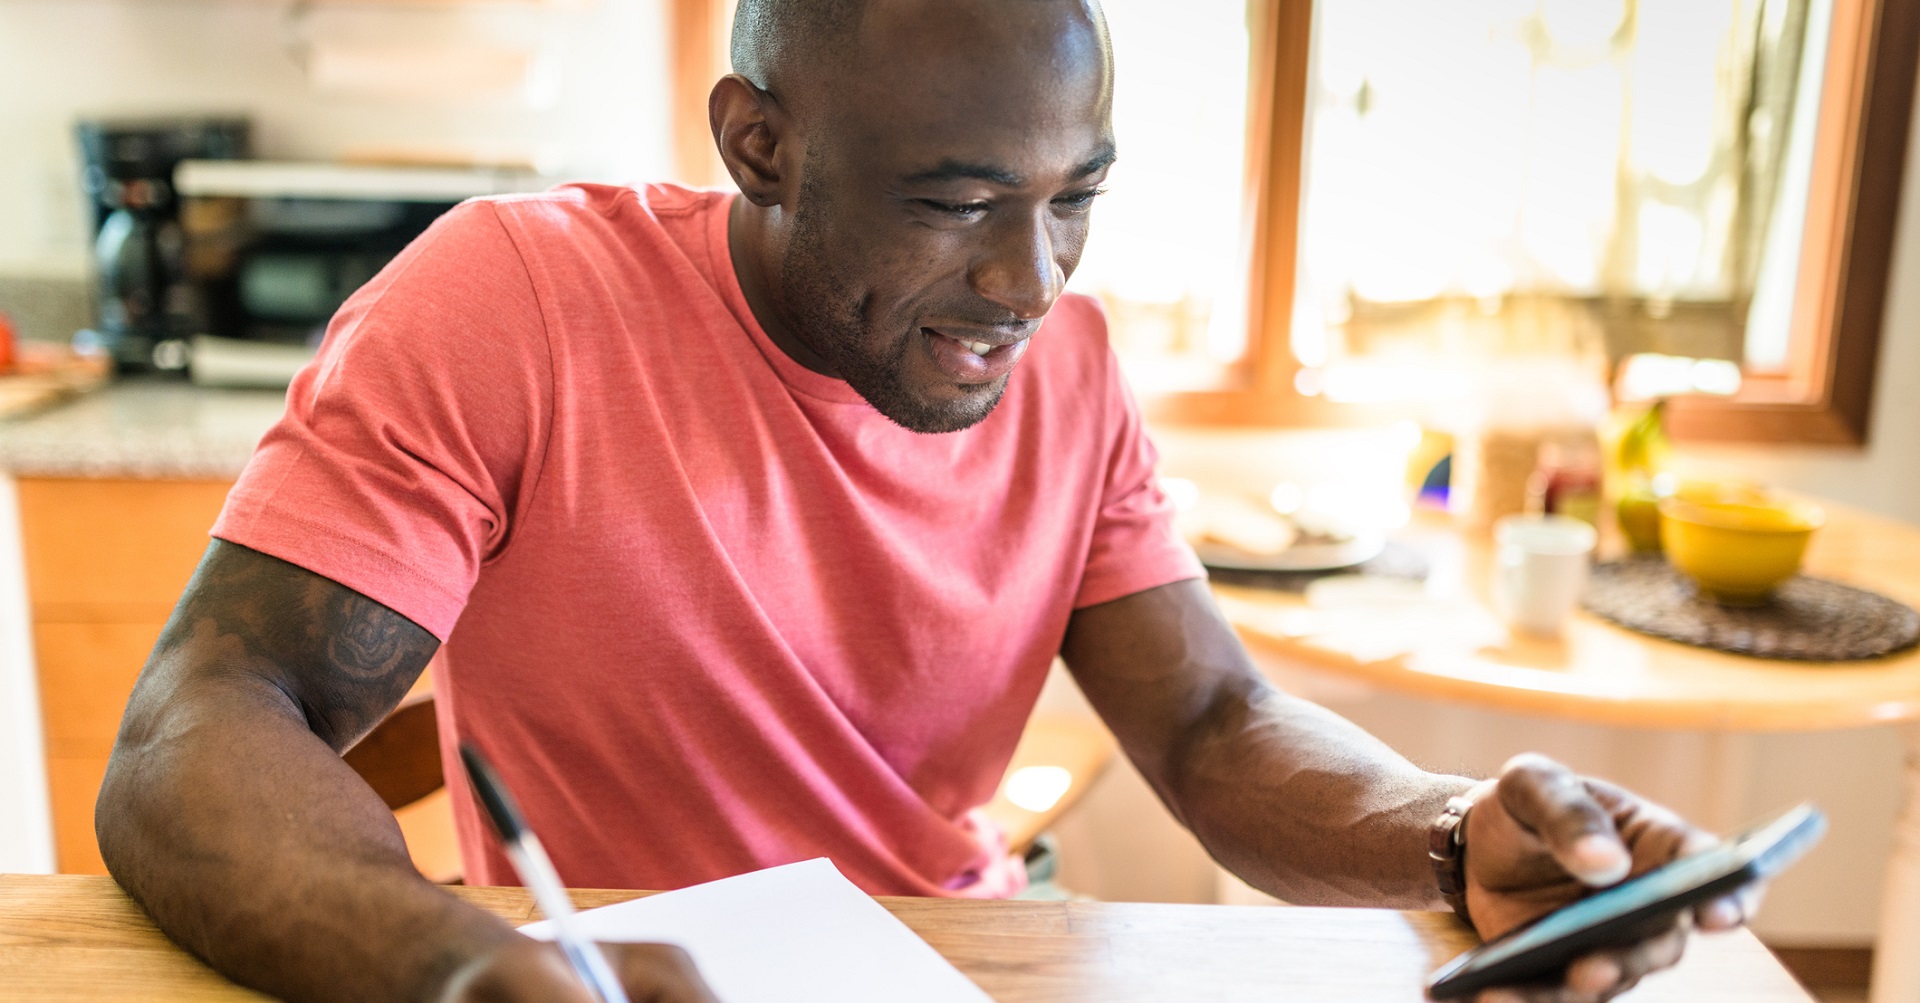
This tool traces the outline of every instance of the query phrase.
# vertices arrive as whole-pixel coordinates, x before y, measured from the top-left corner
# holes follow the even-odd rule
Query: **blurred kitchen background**
[[[1421,519],[1420,488],[1452,486],[1458,514],[1537,474],[1547,442],[1574,427],[1600,456],[1609,430],[1666,399],[1672,475],[1762,484],[1920,524],[1920,200],[1907,196],[1920,162],[1908,155],[1916,14],[1872,0],[1110,0],[1120,153],[1074,288],[1098,296],[1179,489],[1389,533]],[[222,484],[339,301],[443,207],[465,197],[572,181],[724,183],[705,134],[705,89],[724,68],[725,0],[0,0],[0,310],[31,384],[0,391],[0,461],[20,482],[0,500],[0,525],[31,523],[41,481],[116,483],[124,495],[83,494],[102,525],[176,504],[149,494],[174,481],[205,487],[183,510],[216,504]],[[1490,772],[1512,751],[1534,747],[1645,790],[1692,814],[1747,815],[1816,794],[1835,819],[1828,845],[1777,889],[1760,929],[1773,944],[1863,950],[1872,940],[1900,791],[1900,739],[1885,727],[1776,736],[1604,728],[1431,703],[1310,676],[1285,677],[1435,768]],[[44,751],[35,712],[69,658],[108,694],[98,714],[114,717],[137,658],[159,600],[28,595],[34,527],[0,547],[0,709],[22,728],[0,756],[0,800],[56,807],[0,829],[0,870],[85,864],[59,829],[63,800],[90,803],[102,738],[81,725],[67,746],[50,702]],[[1126,769],[1111,769],[1058,825],[1066,884],[1101,898],[1204,902],[1241,897]],[[95,443],[36,439],[32,430],[88,406],[115,459],[74,466]],[[131,391],[167,395],[158,420],[99,402]],[[1056,686],[1045,708],[1086,717],[1069,686]]]

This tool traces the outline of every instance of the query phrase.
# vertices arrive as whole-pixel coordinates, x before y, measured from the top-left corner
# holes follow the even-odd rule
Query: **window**
[[[1779,182],[1809,5],[1803,0],[1712,0],[1632,4],[1624,0],[1465,0],[1439,5],[1411,0],[1319,0],[1310,86],[1299,288],[1291,345],[1319,390],[1338,401],[1461,396],[1477,366],[1522,355],[1620,356],[1644,350],[1736,361],[1743,357],[1742,321],[1772,316],[1749,312]]]
[[[1171,5],[1163,0],[1109,0],[1105,4],[1118,71],[1115,84],[1114,127],[1119,154],[1093,219],[1093,234],[1069,288],[1100,298],[1109,317],[1114,345],[1132,386],[1142,394],[1218,390],[1232,382],[1232,368],[1245,360],[1249,341],[1246,262],[1249,244],[1247,173],[1248,75],[1252,46],[1244,0],[1201,0]]]
[[[1879,5],[1865,0],[1467,0],[1440,6],[1410,0],[1316,0],[1298,297],[1289,339],[1307,389],[1340,401],[1460,398],[1490,360],[1548,353],[1616,362],[1648,352],[1678,357],[1680,382],[1662,391],[1719,390],[1727,400],[1685,399],[1676,408],[1676,429],[1698,435],[1857,442],[1864,429],[1864,395],[1837,402],[1841,382],[1871,383],[1871,357],[1837,365],[1840,319],[1821,305],[1837,291],[1883,287],[1886,249],[1857,200],[1895,197],[1899,183],[1899,146],[1863,151],[1850,121],[1865,112],[1904,119],[1912,85],[1911,28],[1888,24]],[[1878,51],[1878,72],[1899,86],[1873,89],[1864,73]],[[1847,275],[1832,270],[1834,256],[1852,257]],[[1856,324],[1854,336],[1876,342],[1877,332]],[[1867,170],[1886,181],[1862,185]]]

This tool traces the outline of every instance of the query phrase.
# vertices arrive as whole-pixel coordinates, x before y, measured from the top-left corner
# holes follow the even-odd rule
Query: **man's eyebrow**
[[[1008,187],[1020,187],[1027,183],[1025,176],[990,165],[947,159],[929,169],[917,172],[902,179],[905,184],[934,184],[963,179],[980,180]],[[1116,158],[1114,146],[1106,145],[1075,169],[1072,178],[1079,179],[1098,172],[1113,163]]]
[[[1026,179],[1020,175],[993,166],[947,159],[929,169],[909,175],[902,179],[906,184],[930,184],[965,179],[981,180],[1009,187],[1018,187],[1025,184]]]
[[[1113,145],[1109,144],[1096,153],[1079,167],[1073,177],[1082,178],[1093,174],[1111,165],[1116,160],[1117,152]]]

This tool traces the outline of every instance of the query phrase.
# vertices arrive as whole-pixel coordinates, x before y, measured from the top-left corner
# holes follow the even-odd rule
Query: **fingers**
[[[559,949],[555,945],[515,936],[480,955],[452,974],[438,999],[439,1003],[515,1003],[537,1000],[547,1003],[592,1003],[592,995],[573,972]]]
[[[1602,806],[1581,778],[1562,765],[1537,754],[1517,755],[1503,770],[1494,791],[1503,808],[1517,822],[1536,834],[1560,866],[1583,883],[1597,888],[1624,880],[1632,866],[1631,857],[1615,828],[1611,814]]]
[[[453,976],[439,999],[444,1003],[587,1003],[595,998],[556,945],[514,936]],[[684,950],[676,946],[659,944],[608,944],[600,945],[628,993],[631,1003],[719,1003]]]
[[[1703,930],[1714,931],[1722,931],[1734,928],[1744,923],[1744,912],[1738,899],[1733,895],[1713,900],[1695,909],[1695,920]]]
[[[1733,929],[1751,920],[1757,914],[1766,889],[1764,883],[1756,883],[1744,887],[1732,894],[1713,900],[1698,907],[1694,914],[1695,922],[1701,930],[1716,932]]]
[[[1484,991],[1476,996],[1476,1003],[1602,1003],[1634,988],[1645,975],[1676,965],[1683,955],[1688,931],[1683,921],[1665,932],[1633,947],[1600,952],[1580,958],[1568,967],[1563,985],[1556,986],[1508,987]]]
[[[1566,981],[1569,989],[1591,995],[1597,999],[1606,999],[1631,987],[1647,974],[1676,965],[1683,955],[1690,926],[1683,919],[1665,932],[1631,947],[1601,952],[1579,959],[1569,967]]]
[[[1733,929],[1744,924],[1757,914],[1766,889],[1765,883],[1757,882],[1743,887],[1731,894],[1707,902],[1695,908],[1693,918],[1698,928],[1704,931],[1715,932]],[[1688,855],[1704,851],[1718,844],[1719,840],[1704,831],[1692,830],[1681,847],[1680,855]]]
[[[718,1000],[699,973],[690,955],[677,945],[624,943],[603,945],[628,991],[631,1003],[718,1003]]]

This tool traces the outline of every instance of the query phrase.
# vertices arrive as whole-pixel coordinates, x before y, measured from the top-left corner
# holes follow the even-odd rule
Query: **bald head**
[[[797,64],[831,65],[832,57],[846,53],[867,0],[739,0],[729,43],[732,69],[764,90],[775,91],[783,82],[783,66]]]
[[[1070,19],[1089,29],[1104,69],[1110,73],[1111,54],[1097,0],[936,0],[931,4],[917,0],[739,0],[730,37],[730,58],[733,70],[763,90],[788,98],[796,91],[827,76],[834,69],[866,64],[865,56],[879,55],[883,60],[907,55],[889,44],[887,53],[866,53],[861,50],[862,23],[871,8],[877,8],[882,35],[888,22],[908,24],[910,32],[938,45],[943,21],[956,16],[995,19],[1049,5],[1073,9]],[[868,41],[899,42],[897,30],[893,38]]]
[[[709,112],[718,148],[742,194],[729,223],[729,247],[750,306],[775,343],[804,366],[844,380],[881,414],[916,432],[952,432],[984,419],[1004,391],[1015,365],[1079,259],[1093,202],[1115,153],[1111,129],[1112,55],[1096,0],[741,0],[731,41],[735,73],[721,80],[710,97]]]

